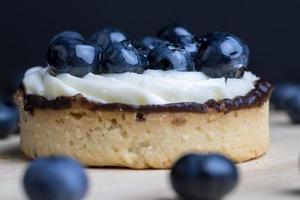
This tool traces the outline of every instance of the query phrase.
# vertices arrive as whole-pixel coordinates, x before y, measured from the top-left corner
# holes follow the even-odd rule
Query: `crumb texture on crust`
[[[119,166],[139,169],[148,168],[170,168],[175,160],[181,155],[187,152],[219,152],[228,156],[238,163],[255,158],[265,153],[269,145],[269,122],[268,100],[260,106],[247,109],[234,110],[228,113],[220,112],[195,113],[191,112],[161,112],[145,113],[105,110],[91,110],[81,106],[80,101],[72,103],[72,107],[58,110],[36,108],[33,114],[24,110],[23,95],[18,95],[17,100],[20,110],[21,148],[25,155],[31,158],[45,155],[62,154],[74,157],[87,166]]]

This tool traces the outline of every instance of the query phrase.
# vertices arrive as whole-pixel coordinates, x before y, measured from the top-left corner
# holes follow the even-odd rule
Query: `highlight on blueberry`
[[[103,57],[103,61],[104,71],[107,73],[117,73],[128,72],[143,73],[148,64],[147,58],[146,58],[145,54],[147,49],[143,49],[146,51],[143,51],[141,46],[129,40],[126,40],[119,43],[114,43],[109,46],[104,52]]]
[[[238,182],[238,171],[234,163],[230,160],[222,155],[218,154],[187,154],[179,159],[174,165],[171,171],[171,182],[174,189],[177,193],[182,199],[203,200],[216,200],[220,199],[234,189]]]
[[[188,52],[194,57],[197,53],[200,46],[199,41],[198,43],[198,39],[197,41],[194,36],[179,36],[172,42],[174,43],[183,47],[184,47],[187,52]]]
[[[89,39],[89,41],[99,46],[104,49],[105,49],[109,46],[114,43],[118,43],[127,39],[127,37],[125,34],[125,33],[118,29],[113,27],[106,27],[101,30],[94,33]]]
[[[157,37],[163,40],[166,40],[170,42],[175,43],[178,37],[183,36],[192,36],[192,34],[185,26],[175,23],[171,24],[170,24],[164,27],[157,33]]]
[[[84,40],[84,37],[79,33],[75,31],[65,31],[61,32],[54,36],[52,40],[51,39],[51,43],[55,40],[59,38],[66,38],[73,39]]]
[[[247,67],[249,54],[249,50],[247,45],[244,41],[237,37],[231,34],[222,32],[214,32],[204,36],[199,39],[200,47],[196,57],[196,69],[203,72],[208,76],[214,78],[224,77],[229,78],[240,78],[244,72]]]
[[[167,44],[160,45],[151,50],[148,56],[149,64],[149,68],[152,69],[170,70],[185,71],[194,71],[194,63],[192,58],[189,52],[187,52],[183,47],[173,44],[169,43],[165,43]]]
[[[76,161],[70,158],[63,156],[53,156],[47,157],[39,158],[35,160],[30,164],[25,173],[23,181],[24,188],[26,193],[30,200],[81,200],[86,195],[88,187],[88,179],[86,174],[84,170],[80,164]]]
[[[76,39],[60,37],[53,41],[50,45],[47,52],[47,61],[50,68],[50,73],[53,75],[57,75],[63,73],[68,73],[74,76],[82,77],[88,73],[96,71],[101,71],[100,61],[102,56],[102,52],[101,48],[93,44],[85,42],[86,41]]]
[[[142,44],[144,44],[146,46],[150,49],[152,49],[160,45],[167,43],[167,42],[156,37],[148,36],[146,38],[145,36],[142,40]]]

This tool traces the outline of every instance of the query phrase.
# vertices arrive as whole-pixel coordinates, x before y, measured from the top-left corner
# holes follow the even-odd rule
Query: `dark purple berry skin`
[[[196,70],[204,72],[208,76],[214,78],[224,77],[227,78],[240,78],[243,74],[247,67],[249,54],[249,49],[246,43],[239,38],[231,34],[222,32],[214,32],[204,36],[199,39],[200,47],[197,54],[196,59]]]
[[[94,33],[89,39],[89,41],[99,46],[104,49],[105,49],[109,46],[114,43],[118,43],[127,39],[127,37],[125,33],[118,29],[113,27],[106,27],[101,30]]]
[[[102,55],[102,49],[95,45],[81,40],[69,38],[58,38],[53,41],[50,45],[48,49],[47,56],[47,61],[50,68],[50,73],[53,75],[57,75],[63,73],[68,73],[74,76],[81,77],[85,76],[89,72],[101,71],[101,67],[100,63]]]
[[[119,43],[114,43],[109,46],[104,52],[103,61],[104,71],[107,73],[121,73],[126,72],[143,73],[145,69],[146,69],[148,65],[148,61],[146,56],[148,50],[147,47],[142,46],[133,42],[129,40],[126,40]]]
[[[225,157],[221,155],[217,154],[189,154],[180,158],[174,165],[171,171],[171,182],[174,189],[182,199],[201,200],[218,200],[227,194],[237,185],[238,179],[238,171],[235,165],[232,161]]]
[[[183,47],[169,43],[165,43],[167,44],[160,45],[151,50],[148,56],[149,64],[149,69],[171,70],[184,71],[194,71],[194,63],[192,58],[189,52],[186,51]]]
[[[70,158],[63,156],[53,156],[47,157],[39,158],[33,161],[26,170],[25,175],[23,181],[24,188],[26,193],[30,200],[82,200],[87,192],[88,186],[88,181],[87,176],[84,170],[80,164],[76,161]]]

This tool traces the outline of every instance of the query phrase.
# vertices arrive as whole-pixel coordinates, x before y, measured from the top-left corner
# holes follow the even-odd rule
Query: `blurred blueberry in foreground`
[[[236,185],[238,181],[238,173],[237,169],[235,165],[232,161],[225,157],[221,155],[215,154],[189,154],[180,158],[174,165],[171,172],[171,179],[172,185],[175,190],[182,199],[191,200],[217,200],[221,198],[225,195],[229,193]]]
[[[51,156],[37,159],[32,162],[26,171],[23,181],[25,190],[30,200],[81,200],[85,195],[87,191],[88,187],[88,181],[87,176],[84,170],[80,164],[76,161],[70,158],[62,156]]]
[[[300,84],[292,83],[282,83],[275,86],[275,89],[271,97],[271,102],[274,106],[276,109],[280,110],[285,109],[287,101],[291,98],[298,94],[300,94]]]

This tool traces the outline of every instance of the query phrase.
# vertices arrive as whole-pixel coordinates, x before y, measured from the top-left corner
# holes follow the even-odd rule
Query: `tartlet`
[[[242,91],[242,95],[235,95],[226,98],[225,92],[222,96],[212,93],[219,98],[213,99],[208,97],[199,101],[186,101],[174,100],[174,96],[170,95],[171,102],[155,104],[156,99],[151,101],[146,98],[139,103],[122,100],[118,101],[115,95],[111,101],[100,101],[96,97],[64,88],[67,93],[62,93],[61,88],[53,86],[51,95],[38,92],[39,87],[24,79],[23,84],[16,94],[16,100],[20,110],[21,150],[30,158],[47,155],[62,154],[74,157],[87,166],[117,166],[141,169],[146,168],[170,168],[176,159],[184,153],[193,152],[218,152],[226,155],[236,162],[243,162],[261,156],[267,151],[269,144],[269,98],[272,91],[272,84],[257,78],[251,82],[253,88]],[[214,77],[212,78],[223,80],[226,86],[230,78],[235,80],[244,76],[234,77],[229,77],[226,70],[226,77]],[[59,80],[63,80],[55,70],[55,75],[49,66],[45,73],[50,76],[57,76]],[[70,73],[83,81],[85,77],[95,75],[85,75],[81,79],[80,75]],[[134,82],[134,87],[142,87],[140,82]],[[133,99],[140,99],[128,90],[128,95],[133,95]],[[161,92],[161,99],[168,100]],[[143,91],[149,89],[150,86],[144,86]],[[134,72],[121,72],[116,73],[125,73],[134,74]],[[118,79],[119,75],[115,75],[112,79]],[[139,72],[141,77],[146,72]],[[29,85],[35,88],[30,90]],[[208,70],[210,77],[212,71]],[[43,81],[44,87],[48,86]],[[118,94],[112,91],[112,95]],[[139,75],[128,75],[128,77]]]

